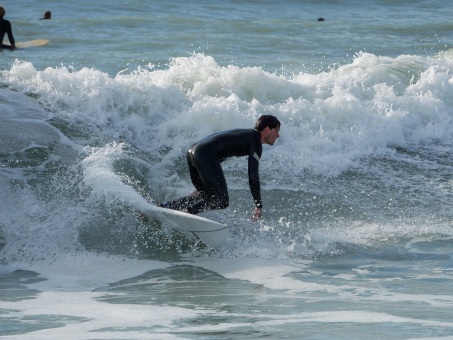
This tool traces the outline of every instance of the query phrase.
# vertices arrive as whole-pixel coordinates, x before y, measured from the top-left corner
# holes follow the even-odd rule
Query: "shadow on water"
[[[276,338],[285,337],[296,338],[317,334],[320,340],[339,336],[335,332],[340,321],[342,331],[348,333],[366,326],[368,335],[393,339],[433,334],[444,335],[450,331],[449,324],[450,316],[436,304],[449,304],[450,299],[442,294],[432,295],[432,285],[443,285],[442,292],[451,291],[451,286],[446,278],[450,269],[450,256],[433,257],[425,252],[416,255],[412,251],[394,247],[385,257],[382,253],[373,254],[367,251],[343,256],[328,257],[312,262],[302,270],[288,273],[282,283],[282,289],[273,289],[249,281],[227,278],[215,272],[201,267],[183,264],[155,270],[99,288],[95,292],[106,293],[97,300],[108,303],[166,306],[196,311],[196,315],[174,320],[170,331],[166,326],[152,325],[149,330],[153,332],[173,333],[197,340],[201,336],[209,336],[214,339],[253,339],[265,337]],[[442,327],[425,325],[433,318],[445,322]],[[443,273],[434,274],[419,264],[424,262],[428,268],[443,268]],[[399,317],[406,320],[404,327],[398,327],[392,317]],[[429,246],[421,243],[416,245],[417,249]],[[417,256],[418,261],[411,262],[407,259]],[[397,296],[403,296],[396,304],[393,298]],[[444,247],[446,242],[441,242],[436,246]],[[373,321],[372,317],[384,317]],[[326,326],[321,331],[319,325]],[[289,287],[285,283],[292,282]],[[335,326],[330,327],[332,321]]]
[[[194,309],[204,309],[235,314],[236,313],[252,315],[256,313],[288,313],[288,306],[282,306],[278,304],[272,304],[269,300],[275,300],[279,298],[279,291],[268,289],[259,284],[255,284],[244,280],[226,278],[216,272],[192,265],[176,265],[168,268],[152,270],[139,276],[113,283],[106,287],[97,289],[98,292],[104,292],[108,294],[99,298],[99,300],[111,303],[119,303],[165,305]],[[261,298],[267,300],[260,302]]]
[[[25,285],[32,284],[47,280],[44,278],[40,277],[38,273],[32,271],[22,270],[16,270],[16,271],[5,273],[0,273],[1,280],[0,281],[0,300],[5,301],[19,301],[27,299],[32,299],[36,297],[40,292],[40,291],[33,289],[27,288],[27,286]]]
[[[61,315],[45,314],[39,314],[23,315],[19,310],[13,309],[2,308],[0,302],[0,336],[17,335],[22,335],[41,330],[53,328],[63,327],[70,323],[77,323],[87,321],[86,318]],[[0,301],[9,302],[18,302],[24,300],[36,299],[41,292],[35,289],[27,288],[27,285],[45,281],[46,279],[42,277],[36,272],[24,270],[17,270],[10,272],[0,272]]]

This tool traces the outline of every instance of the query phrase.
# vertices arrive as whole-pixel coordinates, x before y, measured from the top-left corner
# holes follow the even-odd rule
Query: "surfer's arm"
[[[260,152],[254,148],[253,149],[250,156],[249,154],[248,166],[249,184],[250,188],[255,204],[256,208],[260,209],[262,208],[262,204],[260,188],[259,169],[259,163],[261,152]]]
[[[15,40],[12,33],[12,30],[10,22],[8,21],[6,29],[7,34],[9,42],[10,42],[11,49],[15,49]]]

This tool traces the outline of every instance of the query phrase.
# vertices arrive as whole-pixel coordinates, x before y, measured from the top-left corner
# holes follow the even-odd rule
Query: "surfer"
[[[47,10],[46,12],[45,10],[43,17],[38,20],[50,20],[51,18],[51,11]]]
[[[272,145],[279,136],[280,124],[279,120],[271,115],[263,115],[256,122],[254,129],[236,129],[215,133],[205,138],[191,146],[187,153],[187,161],[191,180],[196,189],[193,194],[170,202],[161,202],[160,207],[183,211],[194,214],[210,210],[223,209],[229,206],[229,199],[226,181],[220,164],[227,158],[234,156],[248,156],[248,170],[249,184],[255,205],[253,219],[261,218],[262,212],[262,205],[259,174],[259,163],[262,152],[262,144]]]
[[[3,6],[0,6],[0,48],[7,48],[11,49],[11,50],[15,48],[15,41],[12,32],[11,24],[8,20],[4,19],[4,16],[6,12]],[[3,39],[5,34],[7,34],[9,41],[10,45],[4,45],[3,43]]]

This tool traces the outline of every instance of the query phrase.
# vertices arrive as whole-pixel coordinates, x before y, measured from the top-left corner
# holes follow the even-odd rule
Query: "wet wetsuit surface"
[[[8,36],[9,41],[11,45],[15,44],[14,38],[12,34],[12,32],[11,25],[9,21],[4,19],[0,19],[0,47],[3,48],[9,48],[11,47],[7,45],[3,45],[3,43],[4,35],[7,34]]]
[[[194,144],[187,152],[187,161],[192,182],[196,188],[201,194],[197,196],[188,196],[169,203],[169,207],[173,209],[187,211],[193,214],[208,210],[222,209],[228,207],[229,201],[227,187],[223,171],[220,164],[227,158],[237,156],[248,156],[248,172],[250,189],[254,200],[257,207],[262,208],[260,189],[259,170],[259,162],[262,152],[262,145],[260,139],[260,134],[257,130],[251,129],[235,129],[217,133],[209,136]]]

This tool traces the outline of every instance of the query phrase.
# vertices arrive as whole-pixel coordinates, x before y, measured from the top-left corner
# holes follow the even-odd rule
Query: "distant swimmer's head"
[[[39,20],[45,19],[50,20],[51,18],[51,11],[45,11],[43,17]]]
[[[3,18],[6,12],[5,11],[4,7],[2,6],[0,6],[0,18]]]

